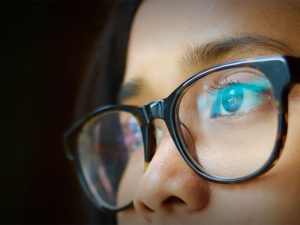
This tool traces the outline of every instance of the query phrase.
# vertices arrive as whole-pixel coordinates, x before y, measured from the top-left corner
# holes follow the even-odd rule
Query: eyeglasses
[[[275,165],[283,147],[287,131],[287,101],[288,93],[293,84],[300,83],[300,59],[288,56],[277,55],[273,56],[244,59],[215,66],[194,75],[179,86],[166,98],[139,107],[126,105],[111,105],[100,108],[83,119],[67,132],[65,136],[65,141],[69,158],[73,160],[82,185],[88,195],[98,208],[114,212],[122,210],[132,205],[132,198],[139,180],[144,170],[143,166],[149,164],[161,140],[167,135],[154,125],[154,119],[162,119],[179,152],[187,164],[199,175],[211,181],[221,183],[236,183],[243,182],[263,174]]]

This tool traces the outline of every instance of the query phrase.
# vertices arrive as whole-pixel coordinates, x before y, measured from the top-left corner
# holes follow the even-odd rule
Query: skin
[[[142,105],[152,101],[166,97],[185,80],[193,74],[215,64],[223,63],[232,60],[263,55],[284,54],[300,56],[300,5],[295,1],[234,1],[230,0],[214,1],[210,0],[192,1],[149,1],[145,0],[137,11],[131,31],[127,61],[127,66],[124,83],[138,80],[142,88],[133,96],[124,100],[124,104]],[[247,182],[239,184],[219,184],[210,182],[193,172],[180,155],[167,131],[163,132],[154,156],[146,171],[139,175],[139,180],[134,189],[133,198],[134,207],[118,213],[118,224],[300,224],[300,137],[300,86],[295,84],[289,95],[288,136],[280,159],[276,166],[263,175]],[[201,46],[209,42],[222,40],[231,37],[238,37],[242,34],[259,35],[283,42],[285,47],[273,48],[251,45],[242,47],[219,57],[214,58],[211,62],[201,61],[189,63],[183,59],[189,46],[194,45]],[[131,176],[134,171],[130,165],[124,179]],[[160,121],[155,124],[166,131],[165,125]]]

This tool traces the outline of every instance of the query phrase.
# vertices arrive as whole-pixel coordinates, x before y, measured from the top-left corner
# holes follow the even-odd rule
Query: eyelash
[[[222,90],[230,85],[235,84],[243,84],[245,83],[241,83],[237,80],[231,80],[233,79],[229,80],[227,75],[222,81],[218,80],[214,80],[214,82],[208,86],[208,88],[207,92],[212,95],[214,96],[218,94],[220,90]]]

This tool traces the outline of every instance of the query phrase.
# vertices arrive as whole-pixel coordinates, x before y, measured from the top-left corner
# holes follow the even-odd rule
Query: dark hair
[[[75,113],[76,119],[83,115],[102,105],[116,103],[118,91],[123,79],[125,70],[127,49],[131,25],[137,8],[141,1],[139,0],[132,0],[130,1],[117,1],[113,7],[113,8],[105,26],[100,36],[97,40],[95,50],[90,64],[84,79],[81,89]]]
[[[85,115],[101,105],[116,103],[118,91],[121,85],[124,76],[126,61],[127,49],[131,25],[137,8],[140,3],[140,0],[132,0],[130,1],[117,1],[114,5],[103,29],[99,37],[96,41],[95,46],[90,65],[89,65],[82,84],[75,112],[75,118],[77,119]],[[109,224],[116,224],[116,219],[114,215],[104,214],[96,211],[89,213],[90,218],[89,219],[92,223]]]

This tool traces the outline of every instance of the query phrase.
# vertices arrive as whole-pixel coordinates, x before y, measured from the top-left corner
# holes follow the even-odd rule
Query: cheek
[[[300,112],[300,85],[294,86],[289,95],[288,110],[288,129],[287,138],[284,149],[282,155],[278,164],[287,170],[287,174],[294,173],[300,174],[300,116],[299,118]],[[297,181],[298,179],[300,183],[299,175]]]
[[[291,111],[296,110],[296,111],[299,110],[300,106],[300,84],[298,84],[294,86],[291,90],[289,94],[289,102],[290,104],[289,103],[290,109]]]
[[[288,133],[285,145],[278,163],[270,171],[263,175],[246,183],[231,185],[211,184],[212,197],[209,208],[201,215],[207,220],[207,224],[213,217],[218,222],[225,221],[244,224],[255,224],[258,220],[260,223],[299,224],[300,220],[300,132],[300,85],[292,90],[289,99]],[[218,218],[214,217],[217,213]]]
[[[295,224],[299,224],[300,220],[300,159],[300,120],[298,115],[300,115],[300,105],[290,107],[289,120],[289,126],[287,140],[281,156],[275,167],[265,174],[251,181],[237,185],[231,185],[211,184],[212,196],[209,209],[205,213],[208,222],[217,213],[219,218],[225,221],[244,224],[247,220],[247,224],[255,224],[258,220],[261,223]]]

